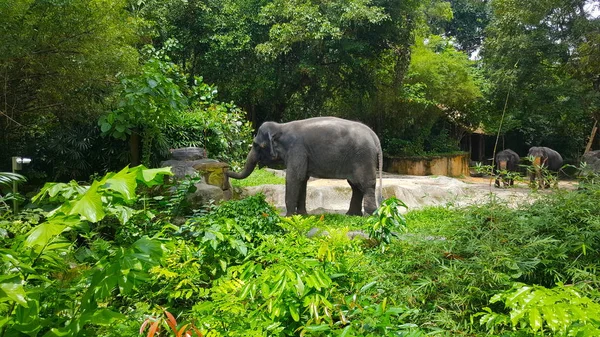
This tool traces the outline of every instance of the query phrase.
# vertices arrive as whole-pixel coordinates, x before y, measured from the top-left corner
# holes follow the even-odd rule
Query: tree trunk
[[[141,164],[141,137],[139,131],[139,129],[135,128],[132,133],[129,139],[130,153],[130,166],[133,167],[137,166]]]

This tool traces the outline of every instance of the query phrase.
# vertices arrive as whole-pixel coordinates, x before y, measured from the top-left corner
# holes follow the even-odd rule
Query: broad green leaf
[[[540,329],[541,329],[543,321],[539,311],[535,308],[531,308],[529,312],[529,323],[534,332],[536,332]]]
[[[4,302],[4,299],[8,298],[9,299],[24,307],[28,307],[25,291],[21,283],[20,278],[14,281],[16,282],[6,283],[0,283],[0,302]]]
[[[294,321],[298,322],[300,318],[298,308],[298,306],[294,304],[293,304],[288,307],[288,308],[292,317],[294,320]]]
[[[137,211],[129,207],[121,205],[116,205],[110,209],[111,213],[116,216],[120,223],[122,225],[126,224],[136,212]]]
[[[34,249],[38,253],[55,237],[61,233],[67,228],[67,224],[62,224],[56,219],[52,219],[52,220],[41,224],[36,227],[30,231],[24,243],[25,247]]]
[[[136,195],[135,191],[137,185],[136,176],[136,172],[130,171],[128,167],[126,167],[105,181],[104,188],[117,192],[123,195],[127,201],[135,199]]]
[[[322,325],[311,325],[304,327],[304,330],[311,332],[316,332],[329,331],[330,329],[329,325],[325,324],[320,324]]]
[[[371,288],[378,283],[376,282],[378,281],[373,281],[369,283],[368,283],[362,287],[361,288],[359,292],[362,293]]]
[[[298,297],[302,297],[304,294],[305,290],[305,286],[299,274],[296,274],[296,282],[295,287]]]
[[[79,215],[83,219],[95,223],[99,221],[104,218],[105,214],[103,207],[101,196],[97,191],[99,184],[96,180],[84,195],[78,200],[73,203],[73,207],[69,213],[71,215]]]
[[[148,169],[142,166],[143,167],[137,167],[132,169],[137,171],[137,179],[145,184],[150,187],[157,185],[162,184],[163,180],[163,176],[166,175],[172,176],[171,167],[158,168],[152,169]]]

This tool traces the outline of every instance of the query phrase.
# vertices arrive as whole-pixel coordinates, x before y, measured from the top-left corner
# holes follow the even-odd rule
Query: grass
[[[279,185],[281,184],[285,184],[285,178],[276,175],[268,171],[264,168],[259,169],[255,169],[246,179],[230,179],[231,185],[235,187],[243,187],[256,186],[270,184],[275,184]]]

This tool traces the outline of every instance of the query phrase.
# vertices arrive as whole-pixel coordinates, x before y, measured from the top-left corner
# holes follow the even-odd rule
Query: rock
[[[346,232],[346,236],[348,237],[348,239],[352,240],[355,238],[369,239],[369,235],[363,231],[361,230],[354,230]]]
[[[311,238],[319,236],[328,236],[330,235],[328,231],[321,229],[317,227],[312,227],[306,235],[309,238]]]
[[[187,176],[185,175],[194,176],[198,175],[198,171],[193,166],[200,165],[211,163],[218,163],[218,161],[213,159],[196,159],[198,160],[187,161],[173,160],[169,160],[161,162],[159,166],[164,167],[170,166],[174,175],[175,179],[183,179]]]
[[[230,190],[229,182],[227,178],[224,173],[229,166],[228,164],[216,161],[211,161],[209,162],[205,162],[199,163],[194,165],[193,168],[197,171],[204,177],[204,181],[208,184],[220,187],[223,190]]]
[[[206,150],[202,148],[196,147],[187,147],[183,148],[174,149],[170,150],[172,159],[182,161],[191,161],[206,158]]]
[[[590,151],[583,155],[582,161],[586,163],[586,170],[589,170],[593,172],[600,173],[600,150],[595,150],[597,151]]]
[[[194,186],[198,189],[193,193],[189,194],[187,197],[187,201],[189,202],[192,209],[197,209],[204,205],[208,204],[211,200],[217,202],[224,200],[224,191],[220,188],[216,186],[203,183],[199,183]]]

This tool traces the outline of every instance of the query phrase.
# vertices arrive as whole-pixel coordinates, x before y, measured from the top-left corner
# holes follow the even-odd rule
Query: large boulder
[[[176,181],[183,179],[187,176],[195,177],[200,176],[202,181],[194,186],[198,189],[187,197],[192,208],[198,208],[208,203],[212,200],[217,202],[231,198],[231,194],[229,182],[225,174],[228,164],[212,159],[205,158],[206,152],[203,148],[191,147],[170,150],[172,159],[161,162],[161,167],[165,167],[170,166]]]
[[[207,184],[203,183],[199,183],[195,185],[196,191],[190,194],[186,197],[188,201],[192,208],[199,208],[200,206],[209,204],[209,202],[213,201],[217,203],[221,201],[225,200],[225,194],[223,190],[217,186]]]
[[[198,163],[193,166],[194,170],[200,173],[203,178],[205,183],[219,187],[223,190],[230,190],[229,182],[225,173],[228,167],[228,164],[216,161],[203,161],[205,162]]]
[[[600,150],[595,150],[597,151],[590,151],[583,155],[582,161],[586,163],[586,169],[592,171],[596,173],[600,173]]]
[[[200,159],[206,158],[206,151],[204,148],[194,147],[187,147],[183,148],[179,148],[170,150],[171,156],[173,160],[186,161],[192,161]]]

